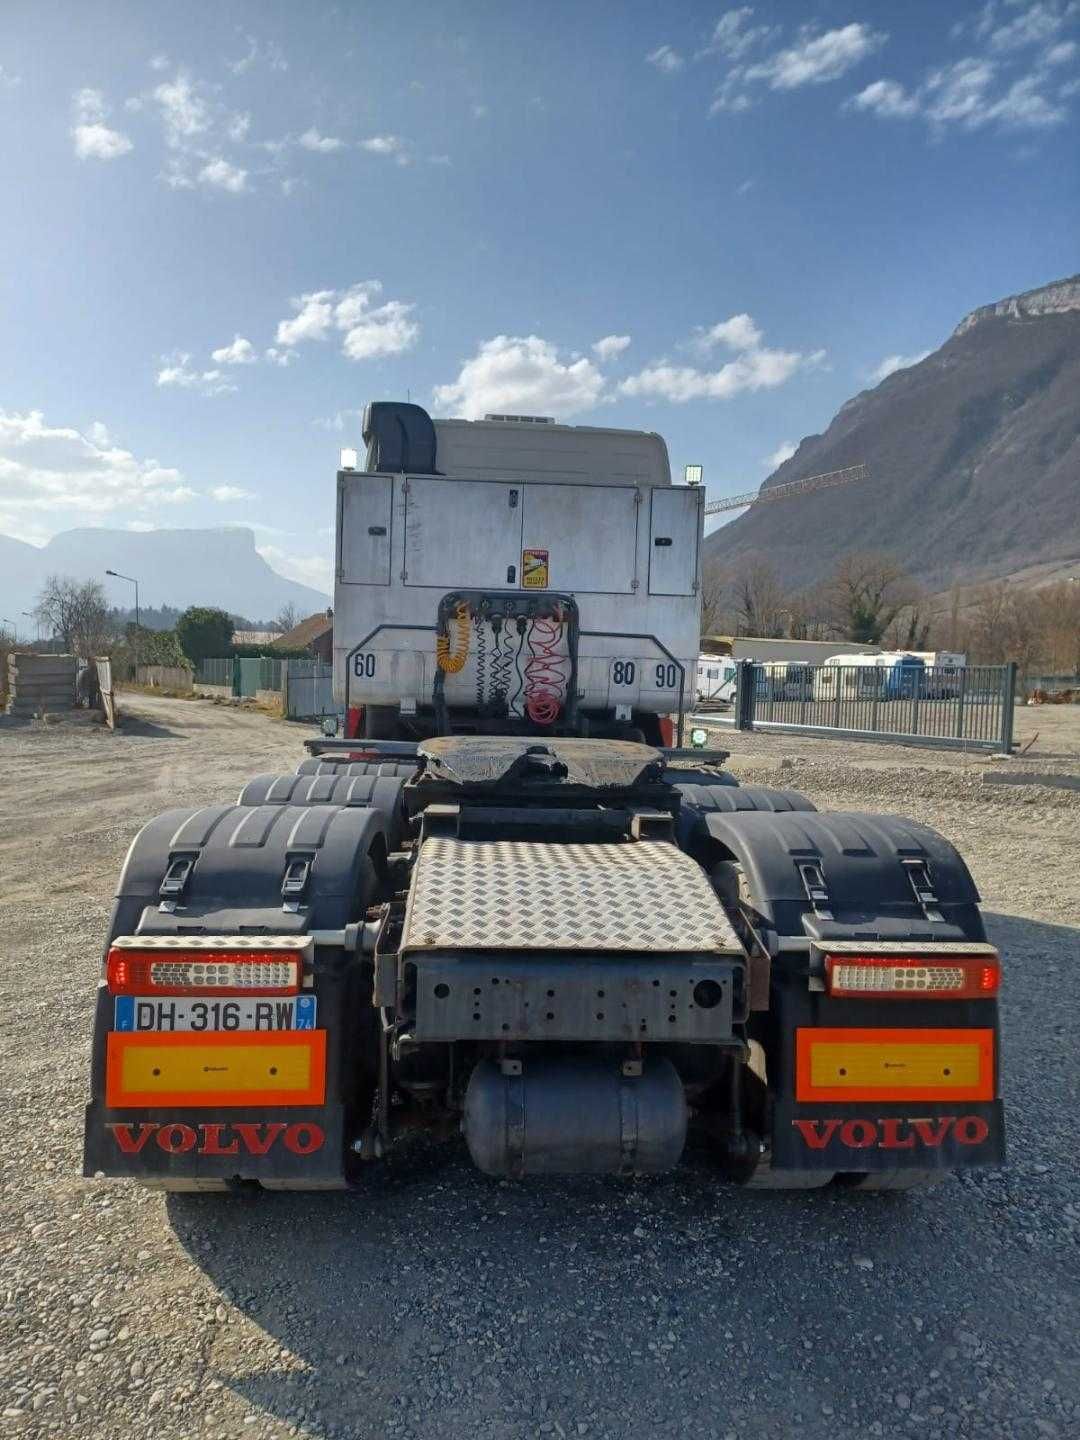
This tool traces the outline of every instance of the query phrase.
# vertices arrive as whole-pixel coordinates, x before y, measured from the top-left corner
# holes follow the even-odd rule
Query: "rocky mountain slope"
[[[769,477],[767,487],[861,462],[870,465],[871,481],[788,501],[756,506],[708,538],[706,556],[727,566],[753,554],[767,555],[792,585],[808,585],[828,574],[843,553],[871,549],[888,551],[932,589],[1080,558],[1080,275],[976,309],[960,323],[947,342],[917,365],[895,373],[845,404],[824,433],[804,438],[795,455]]]
[[[146,605],[170,604],[182,608],[195,604],[218,606],[230,612],[269,620],[290,603],[303,615],[324,609],[329,602],[327,594],[277,574],[256,549],[253,531],[240,527],[219,529],[162,529],[144,532],[90,528],[59,532],[42,548],[0,535],[0,615],[17,622],[20,635],[32,625],[21,613],[32,609],[46,577],[56,574],[78,579],[101,579],[113,603],[131,604],[131,587],[104,578],[107,567],[139,578],[141,602]]]

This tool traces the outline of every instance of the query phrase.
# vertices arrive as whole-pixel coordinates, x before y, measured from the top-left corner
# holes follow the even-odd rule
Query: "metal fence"
[[[237,698],[253,698],[264,691],[281,695],[286,718],[294,719],[320,719],[327,715],[340,715],[343,709],[333,699],[333,666],[316,659],[289,658],[280,660],[264,657],[204,659],[199,665],[195,677],[195,684],[226,688]]]
[[[232,687],[234,682],[233,674],[235,661],[231,658],[209,658],[199,662],[195,678],[198,683],[217,686]]]
[[[283,663],[287,666],[285,678],[285,713],[288,719],[314,719],[329,715],[341,713],[342,707],[335,703],[333,695],[333,668],[331,664],[316,660],[293,659]]]
[[[731,717],[712,717],[710,723],[728,723],[739,729],[769,731],[1009,753],[1012,747],[1017,665],[948,667],[872,663],[873,656],[866,664],[826,665],[738,662],[736,698]]]

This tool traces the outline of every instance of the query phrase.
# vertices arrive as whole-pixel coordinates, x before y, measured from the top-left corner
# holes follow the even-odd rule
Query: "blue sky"
[[[824,428],[841,403],[888,368],[938,345],[969,308],[1080,270],[1080,5],[1074,0],[914,0],[724,5],[595,3],[294,3],[5,0],[0,21],[0,532],[38,543],[72,525],[252,525],[271,564],[296,578],[328,586],[334,472],[340,446],[359,443],[359,412],[367,399],[407,395],[443,415],[522,410],[573,421],[657,429],[667,437],[674,468],[699,461],[716,496],[757,485],[783,446]]]

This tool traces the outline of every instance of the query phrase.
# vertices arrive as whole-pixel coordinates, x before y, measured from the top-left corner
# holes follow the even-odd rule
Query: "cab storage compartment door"
[[[698,549],[701,525],[699,506],[703,491],[698,487],[656,488],[651,490],[651,525],[649,555],[649,593],[653,595],[693,595],[697,577]]]
[[[358,473],[343,475],[339,483],[339,573],[342,583],[386,586],[390,583],[392,503],[393,478],[387,475]]]
[[[552,590],[611,594],[632,592],[636,576],[638,491],[633,487],[606,485],[583,485],[529,481],[525,488],[525,503],[522,539],[523,550],[536,549],[548,552],[549,586]]]
[[[406,483],[405,583],[410,586],[436,586],[445,590],[458,588],[515,589],[520,586],[522,485],[454,479],[420,478],[409,476]]]

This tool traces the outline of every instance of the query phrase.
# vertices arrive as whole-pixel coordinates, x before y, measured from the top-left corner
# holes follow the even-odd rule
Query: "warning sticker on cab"
[[[547,588],[549,584],[549,551],[545,549],[523,549],[522,556],[522,583],[524,588]]]

